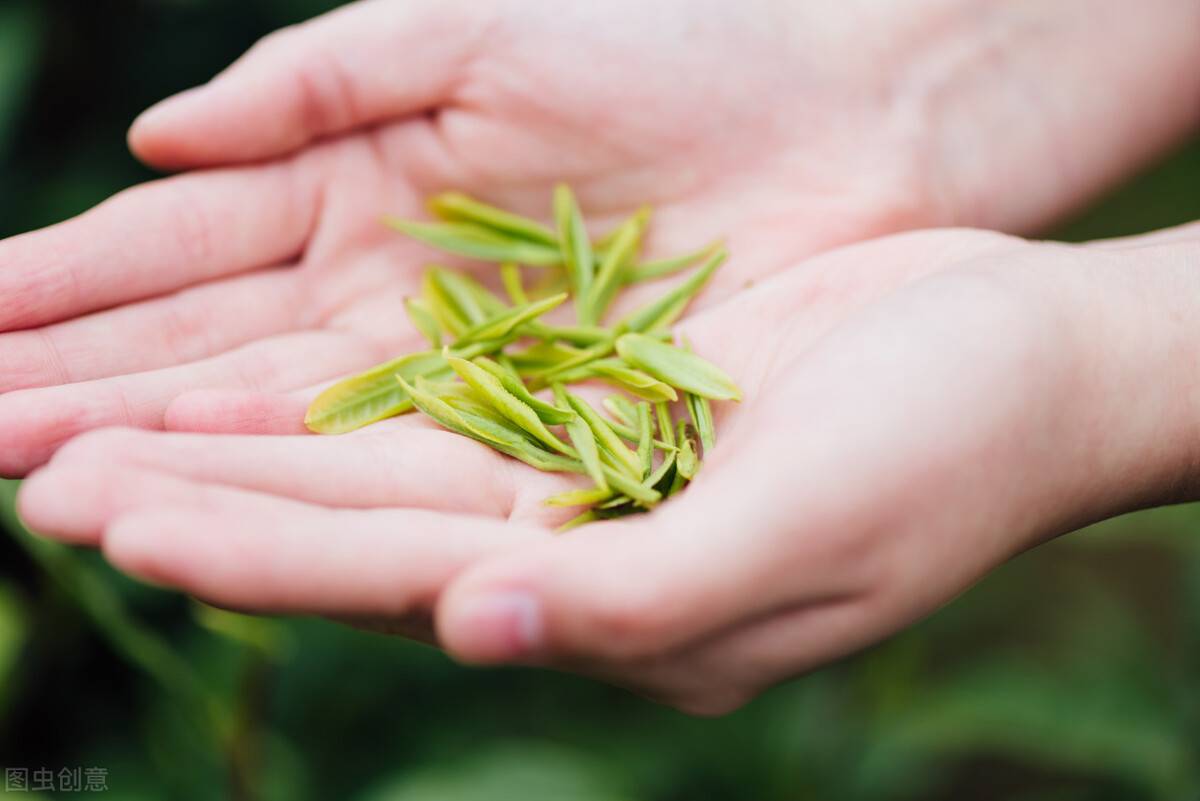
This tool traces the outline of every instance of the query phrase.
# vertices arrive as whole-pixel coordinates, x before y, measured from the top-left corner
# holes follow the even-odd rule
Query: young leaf
[[[511,302],[517,306],[527,305],[530,301],[524,289],[519,265],[514,262],[504,262],[500,267],[501,280]]]
[[[584,489],[574,489],[551,496],[543,500],[544,505],[554,507],[588,506],[606,501],[612,497],[612,490],[607,488],[592,487]]]
[[[619,326],[628,331],[644,333],[669,325],[679,315],[690,300],[703,288],[727,257],[727,251],[722,247],[712,253],[703,265],[678,285],[654,301],[635,311],[623,320]]]
[[[501,452],[518,459],[540,470],[559,472],[582,472],[582,466],[577,460],[546,451],[531,443],[522,432],[510,426],[499,423],[492,417],[454,408],[444,400],[398,377],[397,380],[419,410],[447,429],[486,444]]]
[[[536,266],[549,266],[559,264],[563,257],[557,248],[502,234],[495,230],[471,223],[454,222],[446,223],[426,223],[394,217],[386,217],[383,222],[388,226],[426,244],[444,251],[484,261],[498,262],[509,261]]]
[[[642,483],[640,479],[633,479],[620,471],[605,466],[605,477],[613,489],[629,497],[641,506],[652,506],[661,500],[662,496],[658,491]]]
[[[698,434],[705,453],[715,447],[715,429],[712,414],[711,404],[708,399],[691,393],[685,393],[685,404]],[[682,341],[684,348],[688,353],[694,351],[690,343],[685,336]]]
[[[622,439],[615,433],[610,425],[583,399],[571,393],[564,391],[565,398],[573,409],[591,429],[599,446],[606,452],[621,469],[631,476],[641,479],[641,463],[636,454],[627,447]]]
[[[505,337],[513,333],[522,325],[535,319],[560,305],[568,296],[564,293],[523,306],[508,309],[497,314],[464,332],[456,344],[463,344],[471,342]]]
[[[637,454],[641,463],[643,478],[648,477],[653,469],[653,457],[654,451],[652,418],[649,404],[644,401],[637,405],[638,438],[637,449]]]
[[[559,247],[555,233],[547,227],[533,220],[478,201],[460,192],[452,192],[437,194],[428,201],[428,207],[434,215],[446,221],[471,223],[485,227],[503,235],[507,235],[553,248]]]
[[[571,420],[565,422],[567,432],[579,458],[598,489],[608,490],[608,484],[603,472],[598,445],[595,435],[588,423],[574,413]],[[571,406],[562,385],[555,384],[553,390],[556,403],[560,406]]]
[[[568,408],[558,408],[567,405],[560,402],[559,406],[552,405],[533,395],[519,378],[500,364],[484,357],[478,357],[474,362],[499,380],[504,388],[530,407],[545,424],[552,425],[564,424],[576,419],[576,414]]]
[[[641,229],[636,220],[630,220],[621,226],[615,239],[601,262],[593,283],[583,303],[586,313],[581,315],[581,322],[594,323],[601,320],[613,297],[624,281],[626,271],[634,256],[640,242]]]
[[[619,235],[623,226],[629,223],[634,223],[638,228],[639,232],[643,232],[647,229],[654,209],[649,205],[642,205],[628,218],[600,237],[596,239],[593,246],[598,257],[605,254]]]
[[[434,314],[424,300],[417,298],[405,298],[404,303],[407,314],[414,327],[428,340],[432,348],[440,350],[442,346],[441,335],[441,328]]]
[[[675,446],[675,433],[669,404],[665,402],[660,402],[655,404],[655,408],[660,438],[673,449]]]
[[[554,451],[573,456],[573,452],[545,426],[532,408],[507,390],[498,378],[472,362],[451,355],[447,352],[445,356],[450,367],[500,413]]]
[[[555,529],[555,534],[560,534],[565,533],[575,528],[600,519],[595,510],[589,509],[572,518]]]
[[[700,357],[687,351],[640,334],[626,334],[617,339],[616,348],[621,357],[634,366],[672,386],[712,400],[741,400],[741,392],[730,377],[714,365]]]
[[[663,494],[668,490],[674,476],[676,457],[676,451],[668,451],[664,456],[662,463],[643,481],[644,485],[650,487]]]
[[[560,260],[564,265],[569,284],[575,295],[581,322],[587,322],[583,300],[587,297],[593,279],[594,265],[594,256],[581,213],[573,193],[565,184],[559,184],[554,191],[554,210],[561,250]]]
[[[698,250],[680,256],[642,263],[629,267],[625,273],[624,283],[629,284],[659,279],[683,270],[700,260],[712,254],[724,245],[718,241]]]
[[[678,421],[676,436],[679,447],[676,457],[676,463],[679,476],[688,481],[692,480],[698,471],[700,462],[697,454],[695,429],[683,419]]]
[[[538,342],[522,350],[512,352],[506,355],[523,375],[548,370],[578,355],[579,350],[558,342]]]
[[[613,340],[606,340],[576,351],[575,355],[544,370],[535,372],[530,375],[531,383],[536,387],[545,386],[562,374],[593,361],[602,358],[612,352],[614,345]]]
[[[410,410],[413,405],[404,389],[396,380],[397,374],[410,381],[418,376],[447,377],[452,374],[440,352],[427,351],[400,357],[343,380],[326,389],[311,404],[306,414],[305,424],[313,432],[325,434],[345,433]]]
[[[497,296],[473,278],[460,272],[440,267],[432,267],[426,272],[429,279],[470,326],[477,325],[492,317],[511,308]]]
[[[616,421],[632,429],[637,426],[637,415],[636,406],[625,396],[618,394],[606,396],[600,403]]]
[[[632,368],[616,359],[599,359],[560,374],[558,380],[567,384],[593,379],[604,381],[622,388],[639,398],[653,402],[677,400],[678,396],[674,388],[646,373]]]

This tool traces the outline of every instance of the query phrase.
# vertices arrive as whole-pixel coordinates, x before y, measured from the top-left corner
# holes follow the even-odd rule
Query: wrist
[[[1200,313],[1200,241],[1116,250],[1079,250],[1067,263],[1061,286],[1072,298],[1064,304],[1077,358],[1083,429],[1089,445],[1081,469],[1092,473],[1089,517],[1096,519],[1145,507],[1200,499]]]
[[[1023,232],[1037,231],[1136,169],[1200,125],[1200,4],[1165,0],[1130,5],[1122,0],[1074,0],[1058,3],[1024,2],[998,4],[960,0],[939,5],[922,30],[903,45],[906,56],[898,60],[893,90],[899,118],[907,120],[930,173],[937,223]]]

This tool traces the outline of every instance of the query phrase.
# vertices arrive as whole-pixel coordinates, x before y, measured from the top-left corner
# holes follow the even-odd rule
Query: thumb
[[[285,155],[317,139],[434,107],[450,93],[465,63],[478,46],[487,27],[486,12],[477,5],[439,0],[365,0],[299,25],[283,29],[264,38],[232,66],[209,83],[167,99],[140,115],[129,134],[131,150],[143,161],[162,168],[190,168],[265,159]]]
[[[468,662],[576,663],[580,661],[621,661],[658,655],[779,603],[787,585],[765,532],[777,528],[776,521],[753,519],[747,503],[695,503],[686,495],[649,515],[587,526],[552,540],[467,569],[444,590],[436,611],[440,643],[454,656]],[[701,487],[693,487],[695,497],[703,494]]]

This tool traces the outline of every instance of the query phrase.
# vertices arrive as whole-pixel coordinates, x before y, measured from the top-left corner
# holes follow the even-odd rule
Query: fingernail
[[[460,617],[459,629],[461,641],[467,644],[466,657],[483,661],[508,661],[530,655],[539,648],[542,636],[542,619],[540,605],[531,594],[523,592],[502,592],[486,595],[468,602]]]

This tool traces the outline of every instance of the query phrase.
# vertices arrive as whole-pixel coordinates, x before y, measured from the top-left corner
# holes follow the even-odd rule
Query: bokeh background
[[[95,557],[31,538],[11,513],[15,483],[0,484],[0,767],[103,767],[111,798],[399,801],[758,801],[920,799],[1200,799],[1200,507],[1180,507],[1134,515],[1073,535],[1017,558],[926,622],[867,652],[771,691],[738,713],[719,720],[691,719],[598,684],[540,671],[463,669],[430,649],[313,620],[255,620],[203,608],[183,597],[132,583]],[[338,4],[328,0],[0,0],[0,237],[59,221],[150,175],[125,151],[123,131],[139,110],[167,94],[206,80],[264,33]],[[1133,233],[1200,217],[1200,145],[1198,140],[1053,234],[1071,239]]]

